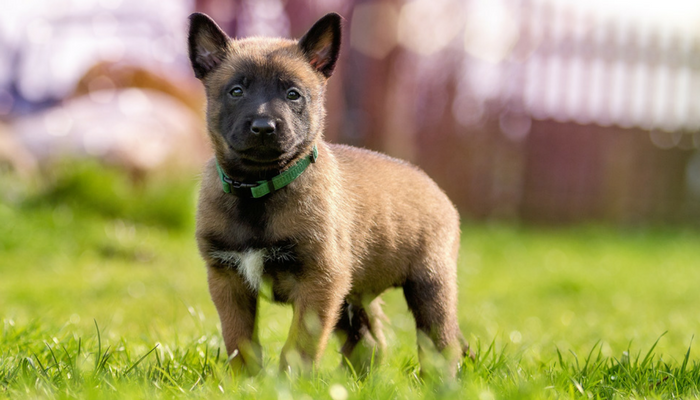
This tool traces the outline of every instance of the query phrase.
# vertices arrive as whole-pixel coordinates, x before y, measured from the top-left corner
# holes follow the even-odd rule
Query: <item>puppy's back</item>
[[[352,236],[354,246],[364,253],[361,258],[365,261],[365,269],[382,270],[384,274],[390,271],[395,275],[392,280],[401,280],[406,278],[410,266],[427,257],[456,260],[459,243],[459,215],[454,206],[442,190],[423,171],[409,163],[372,151],[349,146],[331,144],[330,148],[338,162],[339,173],[342,177],[346,195],[354,216]],[[378,278],[366,270],[367,280]],[[372,268],[377,264],[381,264],[383,268]]]
[[[424,220],[428,218],[436,218],[448,225],[458,225],[459,216],[454,206],[445,194],[430,177],[417,167],[405,161],[388,156],[384,154],[365,149],[345,145],[331,144],[329,145],[338,161],[347,189],[363,197],[363,203],[370,208],[382,210],[388,210],[389,206],[393,206],[392,214],[402,211],[418,220]]]

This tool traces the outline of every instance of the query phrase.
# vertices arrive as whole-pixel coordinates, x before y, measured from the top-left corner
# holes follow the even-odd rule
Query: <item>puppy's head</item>
[[[217,158],[227,171],[241,177],[257,178],[270,172],[278,171],[291,162],[310,153],[313,144],[321,134],[324,117],[324,95],[326,82],[333,72],[338,57],[340,45],[340,15],[329,14],[322,18],[298,41],[283,39],[262,38],[230,39],[207,15],[196,13],[190,16],[189,55],[195,74],[204,84],[207,96],[207,117],[208,131],[214,146]]]

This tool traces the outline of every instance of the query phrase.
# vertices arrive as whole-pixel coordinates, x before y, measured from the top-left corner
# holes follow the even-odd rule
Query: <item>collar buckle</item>
[[[226,177],[229,184],[231,184],[234,189],[241,189],[250,188],[254,187],[258,185],[258,183],[247,183],[236,181],[231,180],[230,178]]]

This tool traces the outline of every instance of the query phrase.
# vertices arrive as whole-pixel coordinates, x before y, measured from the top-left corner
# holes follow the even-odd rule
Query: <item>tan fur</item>
[[[279,76],[290,77],[310,90],[312,111],[309,123],[317,137],[287,165],[308,154],[313,144],[318,147],[319,157],[297,180],[264,200],[265,220],[259,227],[240,221],[241,198],[224,193],[212,159],[204,168],[197,218],[197,238],[200,250],[208,266],[210,292],[220,314],[225,344],[229,354],[242,354],[231,361],[235,368],[246,366],[255,371],[260,365],[260,347],[255,330],[257,291],[246,282],[240,271],[213,255],[212,249],[242,251],[257,244],[291,243],[298,270],[275,269],[265,264],[264,277],[272,281],[273,291],[281,300],[292,304],[294,315],[289,335],[281,356],[281,369],[294,365],[297,358],[305,364],[319,359],[334,328],[344,338],[343,354],[355,365],[363,369],[368,364],[363,352],[380,358],[385,342],[381,329],[382,310],[379,295],[390,287],[403,287],[418,328],[445,357],[448,372],[453,375],[462,347],[456,312],[457,292],[456,265],[459,242],[459,215],[449,199],[425,173],[410,164],[372,151],[324,142],[320,134],[324,116],[323,99],[326,77],[316,71],[298,48],[294,40],[254,38],[230,42],[221,66],[203,80],[207,90],[209,130],[216,156],[221,160],[227,157],[226,145],[215,123],[222,109],[217,99],[221,89],[244,62],[255,62],[259,76],[274,79]],[[424,371],[426,353],[419,352]]]

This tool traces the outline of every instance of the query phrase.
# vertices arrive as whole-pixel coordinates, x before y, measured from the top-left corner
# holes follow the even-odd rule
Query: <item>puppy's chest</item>
[[[210,252],[211,256],[237,272],[242,276],[248,286],[255,291],[259,290],[264,278],[269,278],[272,283],[273,296],[276,301],[286,301],[294,284],[302,273],[302,262],[293,245],[280,245],[261,248],[251,248],[239,251],[217,249]]]

